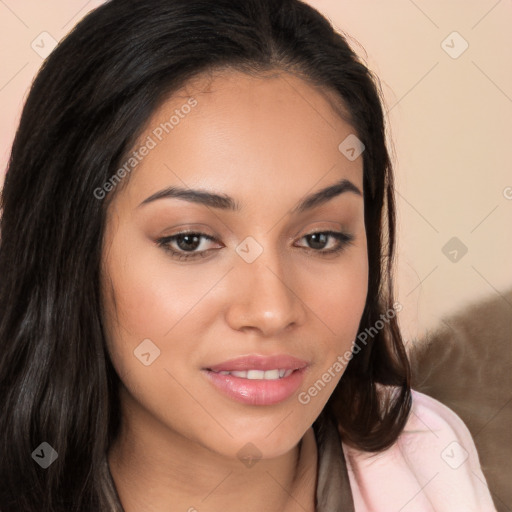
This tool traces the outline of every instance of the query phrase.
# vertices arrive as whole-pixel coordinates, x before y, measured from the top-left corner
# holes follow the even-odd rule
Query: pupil
[[[199,237],[196,235],[181,235],[177,240],[178,245],[181,249],[185,250],[189,249],[193,250],[197,248],[199,244]],[[190,245],[181,246],[184,244],[179,243],[184,240],[188,241],[189,244],[192,243],[194,247],[190,247]],[[190,243],[190,239],[194,239],[194,242],[191,242]]]
[[[325,239],[327,235],[324,233],[315,233],[311,235],[310,234],[310,239],[314,240],[313,241],[313,248],[314,248],[322,249],[326,242]],[[323,242],[318,242],[318,240],[315,241],[315,238],[322,238],[323,240]],[[315,247],[314,245],[315,243],[320,244],[321,247]]]

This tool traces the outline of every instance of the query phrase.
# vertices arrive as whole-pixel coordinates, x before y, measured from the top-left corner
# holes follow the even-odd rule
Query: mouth
[[[303,381],[308,365],[306,361],[287,355],[282,355],[266,357],[254,355],[234,359],[202,369],[202,372],[215,389],[232,400],[249,405],[274,405],[289,399],[298,389]]]
[[[232,373],[237,372],[252,372],[253,377],[247,377],[256,379],[263,378],[260,373],[253,372],[274,372],[269,374],[269,378],[278,378],[283,371],[302,369],[307,366],[309,362],[287,354],[279,354],[270,356],[266,356],[255,354],[245,356],[242,356],[232,359],[210,366],[204,369],[216,372],[227,372]],[[280,372],[278,376],[274,376],[276,371]]]
[[[280,369],[262,370],[253,369],[245,371],[225,371],[213,372],[222,375],[231,375],[235,377],[244,379],[253,380],[276,380],[288,377],[292,372],[297,370],[289,369]],[[209,372],[214,370],[208,369]]]

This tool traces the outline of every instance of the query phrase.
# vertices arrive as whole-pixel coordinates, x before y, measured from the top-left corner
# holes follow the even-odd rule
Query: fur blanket
[[[439,328],[428,332],[424,338],[416,341],[408,346],[412,369],[412,387],[435,398],[449,407],[460,416],[470,430],[479,454],[481,465],[498,512],[512,512],[512,293],[512,289],[504,294],[494,296],[482,302],[474,304],[454,315],[443,318]]]

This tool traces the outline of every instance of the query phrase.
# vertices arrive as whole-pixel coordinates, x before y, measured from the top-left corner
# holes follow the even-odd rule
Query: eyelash
[[[170,236],[161,238],[155,241],[159,247],[161,247],[173,257],[181,261],[185,260],[189,260],[206,257],[210,250],[205,250],[193,253],[189,253],[175,250],[170,247],[170,243],[181,236],[195,236],[212,241],[216,241],[215,238],[200,232],[186,231]],[[338,245],[335,249],[324,250],[320,249],[306,248],[307,252],[315,252],[320,256],[324,257],[334,254],[340,253],[348,246],[352,244],[354,240],[354,236],[350,234],[327,230],[329,231],[316,231],[303,236],[301,239],[309,236],[323,234],[330,236],[338,241]]]

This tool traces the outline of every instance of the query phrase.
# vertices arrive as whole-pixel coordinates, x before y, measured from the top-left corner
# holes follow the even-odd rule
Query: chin
[[[308,427],[306,424],[303,428],[297,425],[286,424],[281,419],[287,415],[281,415],[276,420],[264,422],[263,425],[245,425],[237,430],[229,430],[233,437],[229,442],[231,449],[230,457],[240,458],[241,456],[248,455],[256,456],[263,459],[271,459],[279,457],[285,454],[291,450],[299,443]]]

